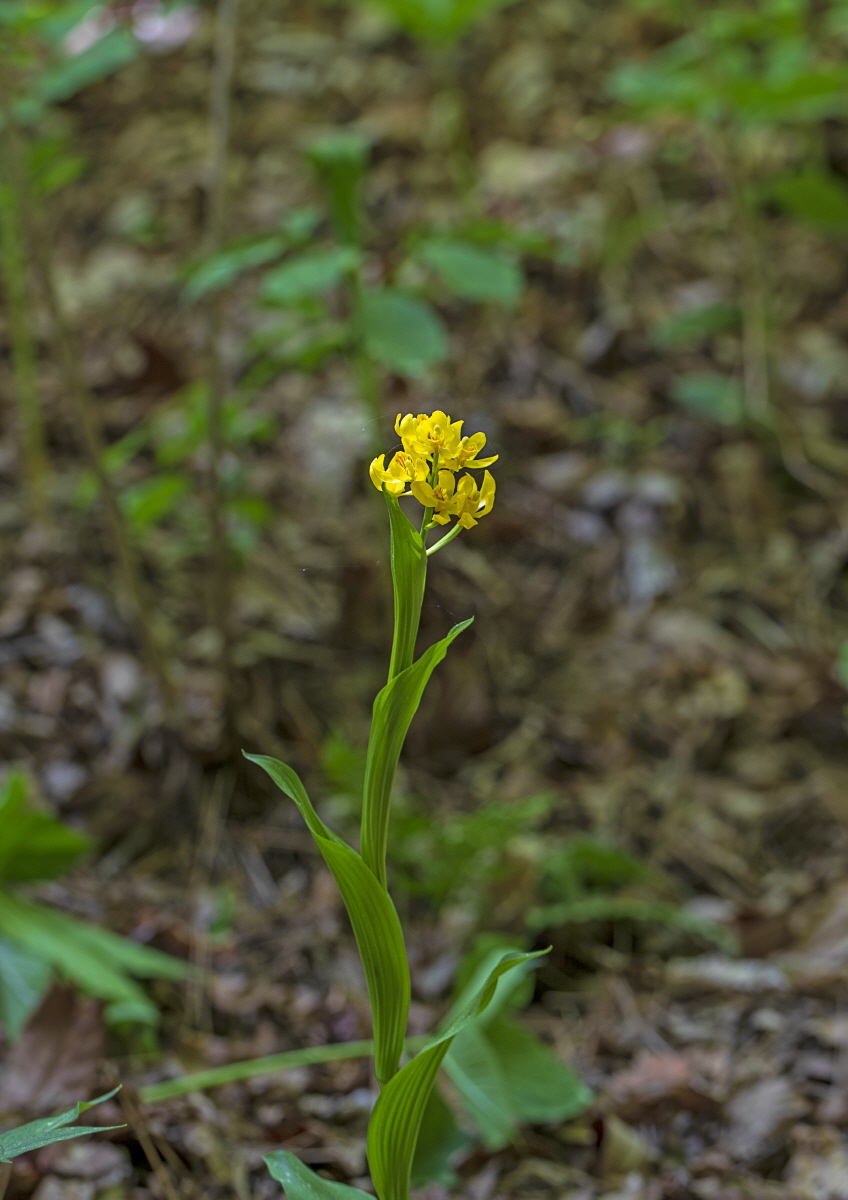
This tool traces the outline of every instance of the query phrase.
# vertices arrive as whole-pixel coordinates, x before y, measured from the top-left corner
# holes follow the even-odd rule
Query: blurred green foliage
[[[18,771],[8,771],[0,788],[0,1016],[8,1038],[15,1040],[29,1015],[37,1006],[54,977],[69,980],[89,994],[107,1001],[106,1016],[113,1024],[124,1025],[138,1022],[155,1026],[159,1016],[155,1006],[135,981],[135,977],[183,979],[187,972],[183,962],[28,898],[19,891],[20,885],[59,879],[79,858],[93,847],[90,839],[59,822],[52,814],[31,805],[28,778]]]

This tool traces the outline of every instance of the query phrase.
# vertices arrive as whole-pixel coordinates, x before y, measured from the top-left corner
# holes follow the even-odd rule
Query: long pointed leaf
[[[86,1134],[121,1128],[123,1126],[63,1128],[78,1117],[81,1113],[114,1096],[121,1089],[117,1087],[89,1102],[79,1102],[71,1108],[52,1117],[39,1119],[6,1132],[0,1135],[0,1162],[9,1162],[14,1157],[56,1142],[70,1139]]]
[[[397,498],[383,488],[390,522],[391,544],[391,565],[394,599],[394,634],[389,673],[389,681],[412,664],[426,580],[427,558],[425,546],[420,534],[401,510]]]
[[[310,831],[315,839],[323,838],[343,845],[347,844],[325,825],[316,812],[301,780],[293,769],[277,759],[264,755],[256,755],[243,752],[245,758],[261,767],[284,793],[296,804]]]
[[[408,1019],[410,992],[409,972],[400,921],[390,897],[360,856],[326,826],[317,814],[300,779],[290,767],[270,757],[258,755],[245,755],[249,760],[258,764],[297,805],[342,893],[362,960],[372,1009],[375,1050],[375,1072],[380,1083],[387,1082],[397,1070]]]
[[[390,897],[356,851],[321,838],[316,841],[342,893],[363,963],[372,1011],[375,1049],[375,1073],[379,1084],[386,1084],[397,1071],[407,1026],[410,1000],[410,977],[401,925]]]
[[[436,665],[441,662],[453,640],[472,623],[472,618],[453,627],[447,636],[432,646],[411,666],[402,671],[382,689],[375,700],[366,762],[361,835],[362,857],[385,888],[386,882],[386,854],[390,800],[397,765],[405,737],[426,685]]]
[[[507,952],[496,965],[479,991],[441,1034],[395,1075],[380,1095],[371,1118],[367,1140],[369,1163],[373,1180],[380,1200],[408,1200],[412,1165],[421,1122],[437,1072],[455,1036],[482,1012],[492,999],[500,977],[514,967],[547,952],[543,951],[533,954]]]

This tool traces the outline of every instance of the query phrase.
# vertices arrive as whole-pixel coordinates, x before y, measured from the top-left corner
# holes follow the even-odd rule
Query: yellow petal
[[[425,507],[435,507],[437,501],[433,489],[428,483],[421,481],[416,481],[411,484],[411,491],[413,496]]]

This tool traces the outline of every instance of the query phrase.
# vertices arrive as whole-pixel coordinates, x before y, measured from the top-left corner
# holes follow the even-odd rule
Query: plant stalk
[[[230,548],[228,543],[225,499],[222,479],[225,448],[223,412],[228,383],[222,345],[225,322],[224,294],[216,291],[208,301],[206,368],[208,393],[205,491],[210,540],[209,546],[211,620],[219,641],[219,663],[224,682],[224,722],[228,741],[234,729],[234,710],[232,648],[233,581]],[[208,255],[218,252],[223,241],[228,209],[227,181],[226,177],[230,140],[232,82],[235,60],[235,41],[239,0],[219,0],[216,16],[216,32],[209,105],[209,139],[210,151],[207,181],[208,208],[203,250]]]
[[[0,91],[4,128],[0,147],[5,168],[0,176],[0,257],[8,318],[25,494],[30,516],[37,521],[43,521],[47,513],[49,489],[49,470],[36,368],[36,356],[31,319],[31,309],[25,260],[22,251],[20,178],[25,172],[18,141],[8,114],[5,91]],[[0,89],[6,84],[4,71]]]

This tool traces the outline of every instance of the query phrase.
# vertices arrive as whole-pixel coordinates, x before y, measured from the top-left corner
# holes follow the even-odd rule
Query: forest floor
[[[529,289],[516,315],[445,308],[454,346],[449,363],[426,384],[387,380],[386,416],[441,407],[485,432],[500,457],[495,511],[433,562],[423,621],[427,641],[471,613],[477,622],[435,675],[405,755],[397,885],[413,967],[413,1033],[427,1032],[446,1009],[453,967],[479,930],[553,945],[524,1020],[577,1069],[596,1096],[589,1111],[564,1125],[534,1127],[506,1151],[475,1150],[458,1164],[460,1192],[474,1200],[848,1198],[848,887],[845,877],[848,758],[843,689],[834,664],[848,631],[846,489],[836,470],[805,464],[753,433],[712,424],[674,406],[669,381],[715,351],[731,362],[739,345],[660,352],[648,332],[695,294],[732,295],[738,283],[726,198],[697,154],[685,167],[662,158],[663,131],[610,118],[601,85],[609,66],[653,34],[623,7],[549,4],[518,4],[493,16],[468,40],[463,67],[486,212],[574,242],[570,262],[527,261]],[[174,670],[189,715],[179,736],[163,728],[135,642],[120,614],[99,518],[66,502],[48,527],[25,524],[10,433],[0,445],[0,529],[5,567],[0,610],[0,742],[4,759],[29,769],[49,805],[99,840],[96,858],[38,896],[207,968],[201,985],[152,985],[163,1012],[158,1055],[106,1033],[97,1005],[55,994],[5,1058],[0,1097],[6,1111],[45,1111],[120,1077],[137,1088],[196,1069],[369,1034],[361,976],[339,898],[290,805],[223,743],[223,689],[210,646],[203,561],[149,556],[157,615],[179,633]],[[266,385],[256,403],[278,431],[271,442],[244,451],[251,485],[274,514],[238,580],[238,729],[240,744],[293,762],[340,825],[352,820],[344,764],[363,744],[386,657],[385,546],[364,477],[370,442],[346,366],[336,360],[313,375],[290,372]],[[144,57],[66,105],[88,170],[56,200],[56,265],[110,440],[123,436],[201,370],[204,316],[181,302],[180,268],[196,254],[201,231],[210,23],[182,48]],[[366,196],[379,258],[412,222],[451,220],[436,92],[423,54],[378,22],[333,5],[245,3],[238,45],[231,166],[233,236],[268,228],[317,194],[301,155],[307,135],[355,119],[375,140]],[[278,1195],[260,1159],[286,1146],[336,1179],[367,1187],[364,1131],[374,1092],[365,1059],[292,1070],[132,1109],[130,1128],[96,1143],[51,1147],[15,1164],[9,1200]],[[792,298],[775,367],[781,402],[813,415],[833,461],[845,453],[845,262],[814,235],[773,223],[774,290]],[[617,847],[648,872],[619,899],[674,901],[736,937],[737,958],[686,929],[624,917],[528,930],[523,914],[541,902],[540,862],[580,834]],[[79,475],[79,449],[58,380],[44,364],[52,456],[66,498]],[[249,278],[231,291],[224,337],[231,362],[261,323]],[[470,826],[480,843],[449,862],[449,841],[420,835],[422,814],[438,828],[480,812],[501,814]],[[661,218],[627,251],[605,253],[615,230],[660,205]],[[500,835],[510,805],[527,816]],[[152,213],[144,238],[133,219]]]

